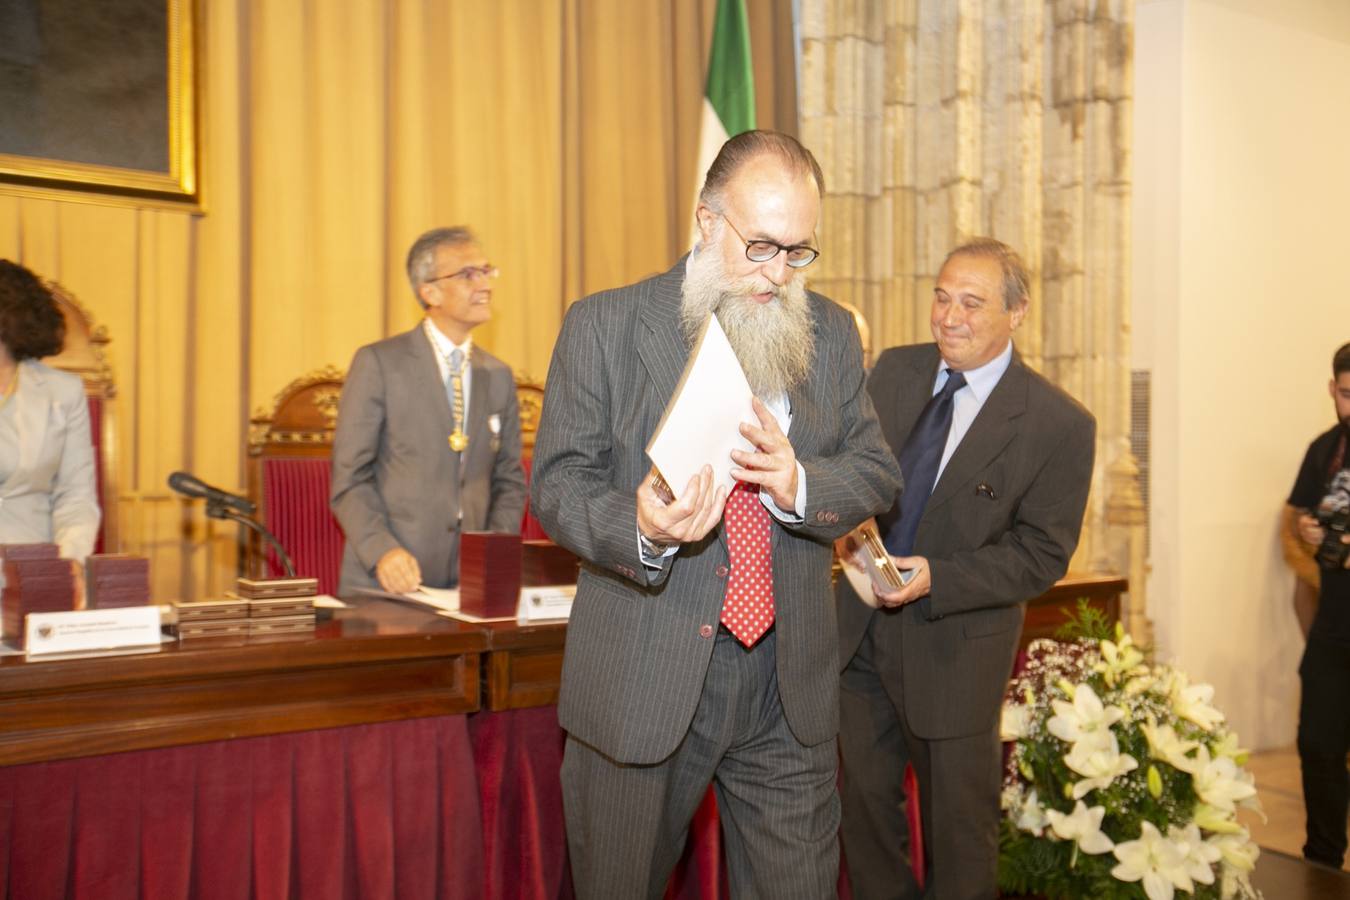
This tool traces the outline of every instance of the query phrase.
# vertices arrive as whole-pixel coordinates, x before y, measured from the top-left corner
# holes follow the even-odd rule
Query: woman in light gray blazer
[[[80,377],[43,365],[38,359],[60,352],[64,341],[64,321],[52,295],[29,269],[0,258],[0,543],[55,542],[62,557],[81,562],[94,550],[100,519],[88,407]]]

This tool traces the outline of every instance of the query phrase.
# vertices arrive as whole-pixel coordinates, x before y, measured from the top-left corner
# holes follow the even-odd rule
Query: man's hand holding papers
[[[736,480],[759,485],[781,510],[791,510],[795,507],[798,488],[798,468],[793,447],[774,416],[760,399],[752,398],[753,408],[760,423],[759,427],[746,422],[740,425],[740,433],[758,449],[754,452],[733,449],[730,454],[732,459],[740,467],[731,471]]]
[[[640,533],[655,545],[667,545],[701,540],[721,520],[728,492],[725,487],[715,485],[711,466],[705,465],[689,482],[680,496],[668,503],[659,496],[653,484],[658,474],[654,467],[637,489],[637,520]]]

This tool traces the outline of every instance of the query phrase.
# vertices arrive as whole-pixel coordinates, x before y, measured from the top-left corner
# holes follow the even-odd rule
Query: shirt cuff
[[[798,487],[794,503],[794,511],[790,513],[785,512],[778,507],[768,493],[761,488],[759,495],[762,502],[774,517],[786,524],[799,524],[804,521],[806,502],[806,481],[804,469],[801,463],[797,462]]]
[[[638,529],[637,531],[639,556],[644,566],[650,569],[659,570],[663,567],[660,561],[675,554],[679,548],[678,544],[667,545],[663,552],[657,553],[648,552],[659,549],[660,545],[657,545],[650,541]]]

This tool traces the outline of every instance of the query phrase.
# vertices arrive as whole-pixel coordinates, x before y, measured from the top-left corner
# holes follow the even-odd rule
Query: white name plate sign
[[[46,654],[115,649],[160,644],[160,609],[155,606],[133,607],[38,613],[29,613],[26,618],[26,653],[31,656]]]
[[[568,620],[576,591],[576,585],[555,586],[528,587],[522,589],[517,614],[517,621],[521,624],[543,621]]]

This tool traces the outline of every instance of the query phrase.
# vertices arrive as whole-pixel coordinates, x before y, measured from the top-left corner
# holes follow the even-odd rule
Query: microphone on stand
[[[168,486],[184,496],[206,499],[209,504],[222,504],[245,514],[252,515],[256,510],[255,504],[246,498],[209,485],[187,472],[177,471],[168,476]]]
[[[183,496],[206,499],[206,515],[211,518],[230,519],[255,531],[275,550],[287,573],[287,578],[296,578],[296,572],[291,559],[273,534],[252,516],[257,506],[247,498],[208,485],[189,473],[177,470],[168,477],[168,486]]]

